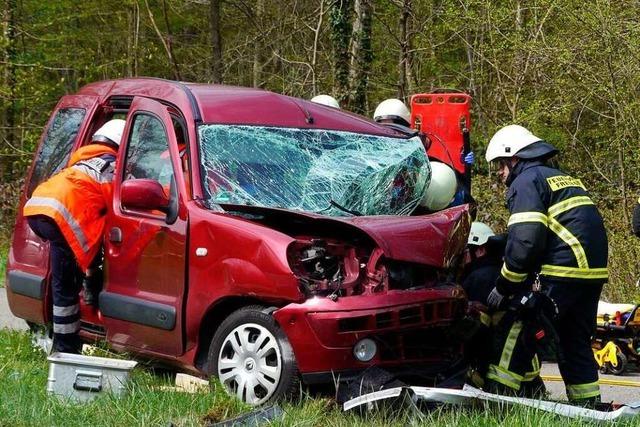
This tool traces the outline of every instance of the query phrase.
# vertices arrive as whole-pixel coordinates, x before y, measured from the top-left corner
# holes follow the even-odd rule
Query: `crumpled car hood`
[[[426,264],[438,267],[447,267],[453,256],[460,253],[466,244],[470,226],[470,220],[467,205],[463,205],[428,215],[403,217],[387,216],[361,217],[353,217],[339,220],[346,222],[363,230],[372,237],[384,252],[386,257],[397,260]]]
[[[256,221],[290,235],[298,233],[294,229],[303,230],[310,234],[322,233],[323,229],[345,237],[350,234],[364,234],[383,250],[385,257],[396,260],[424,264],[439,268],[448,268],[455,256],[461,253],[466,244],[471,222],[468,205],[459,206],[428,215],[414,216],[381,216],[331,217],[298,211],[242,205],[225,205],[224,209],[252,221]]]

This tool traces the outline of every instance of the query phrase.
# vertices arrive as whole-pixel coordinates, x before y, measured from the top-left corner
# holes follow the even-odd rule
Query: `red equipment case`
[[[411,97],[411,127],[424,133],[430,138],[431,144],[427,151],[429,156],[453,167],[457,172],[466,176],[467,172],[463,160],[464,155],[470,151],[469,142],[469,130],[471,125],[470,116],[471,97],[463,93],[428,93],[424,94],[416,94]]]

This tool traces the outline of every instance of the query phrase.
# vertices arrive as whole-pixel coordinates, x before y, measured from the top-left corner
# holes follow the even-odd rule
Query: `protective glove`
[[[471,151],[465,155],[463,160],[465,164],[469,165],[473,165],[475,161],[475,156],[473,151]]]
[[[490,293],[487,298],[487,303],[490,308],[497,309],[499,308],[505,296],[501,294],[495,286]]]

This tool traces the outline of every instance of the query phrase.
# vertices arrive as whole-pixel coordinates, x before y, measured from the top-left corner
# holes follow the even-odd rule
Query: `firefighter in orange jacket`
[[[80,322],[79,301],[80,279],[100,251],[107,212],[112,199],[112,183],[116,156],[125,123],[124,119],[115,119],[109,121],[94,133],[91,144],[78,149],[72,156],[66,168],[38,186],[24,207],[24,213],[32,230],[40,237],[50,242],[51,285],[53,297],[53,317],[54,351],[80,353],[81,344],[78,334]]]

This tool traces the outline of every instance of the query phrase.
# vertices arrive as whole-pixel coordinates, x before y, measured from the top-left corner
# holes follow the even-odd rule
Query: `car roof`
[[[188,83],[152,78],[131,78],[96,82],[83,86],[77,94],[97,95],[105,99],[112,97],[143,96],[153,98],[170,103],[181,109],[190,109],[194,118],[204,123],[219,124],[239,124],[338,130],[394,137],[407,137],[397,131],[377,124],[365,117],[342,110],[310,102],[310,101],[283,95],[261,89],[221,85]]]

